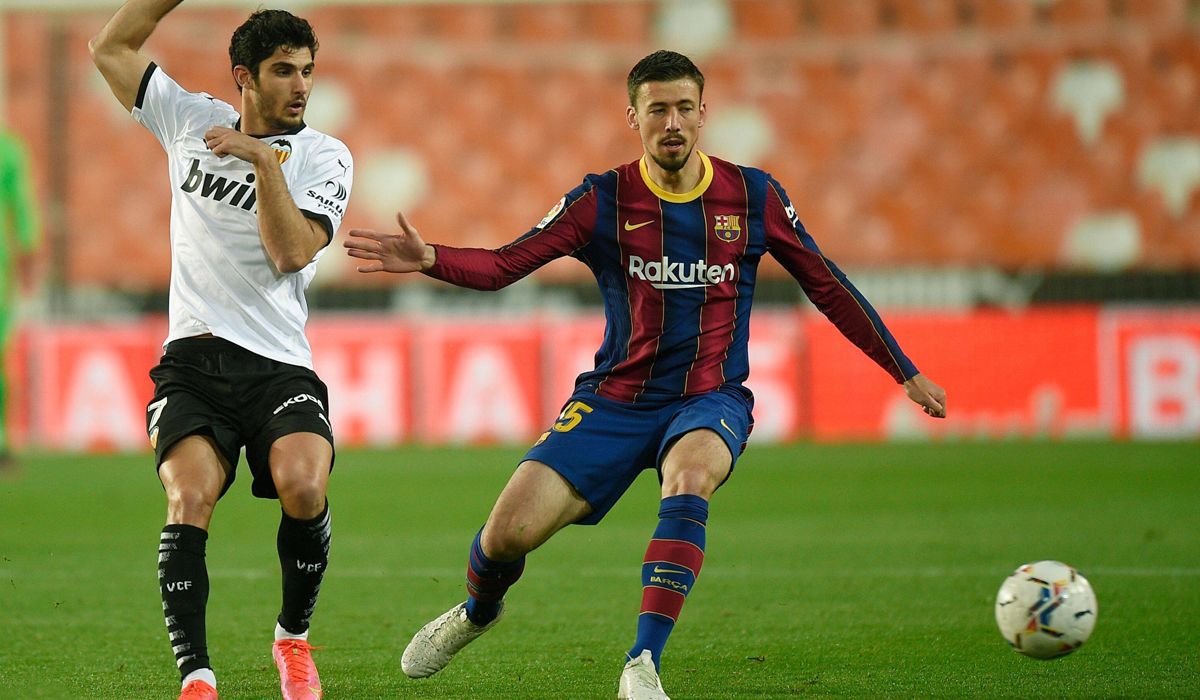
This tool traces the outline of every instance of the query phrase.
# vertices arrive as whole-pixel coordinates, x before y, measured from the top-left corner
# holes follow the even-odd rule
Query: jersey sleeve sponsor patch
[[[331,239],[344,218],[349,201],[353,178],[353,161],[349,150],[339,141],[329,138],[329,143],[320,147],[306,162],[306,167],[291,188],[292,193],[298,207],[304,212],[317,215],[308,217],[320,219],[327,229]]]
[[[542,220],[536,225],[535,229],[543,229],[548,225],[564,210],[566,203],[566,196],[564,196],[550,209]]]

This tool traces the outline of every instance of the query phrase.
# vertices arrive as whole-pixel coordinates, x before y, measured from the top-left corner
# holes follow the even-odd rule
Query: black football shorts
[[[156,467],[161,465],[174,443],[193,434],[210,436],[225,459],[234,467],[222,490],[222,496],[234,482],[240,451],[245,446],[247,461],[253,477],[252,493],[259,498],[278,498],[268,463],[270,446],[280,437],[297,432],[317,433],[335,445],[328,413],[327,387],[312,370],[259,356],[226,340],[207,336],[170,341],[158,365],[149,372],[155,386],[154,398],[147,406],[147,433],[156,456]]]

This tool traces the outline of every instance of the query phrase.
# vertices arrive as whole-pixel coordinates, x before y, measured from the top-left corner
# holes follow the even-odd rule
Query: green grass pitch
[[[752,447],[712,504],[706,564],[664,656],[663,685],[675,698],[896,697],[1196,697],[1200,684],[1200,443],[991,443]],[[412,631],[462,598],[468,543],[520,455],[520,449],[411,449],[342,452],[331,483],[334,530],[332,559],[311,633],[329,699],[410,698],[611,698],[635,626],[643,549],[656,521],[657,488],[647,472],[600,527],[570,527],[529,558],[525,576],[510,593],[507,618],[435,677],[417,682],[403,677],[397,660]],[[19,475],[0,477],[0,698],[173,698],[179,689],[158,600],[155,559],[164,502],[148,455],[96,457],[28,456]],[[279,697],[269,646],[280,593],[274,547],[277,504],[251,498],[244,472],[216,511],[208,551],[211,586],[208,627],[211,653],[225,699]],[[994,595],[1005,576],[1020,563],[1044,558],[1066,560],[1090,578],[1099,599],[1098,623],[1089,644],[1068,657],[1044,663],[1017,655],[1000,638],[993,620]]]

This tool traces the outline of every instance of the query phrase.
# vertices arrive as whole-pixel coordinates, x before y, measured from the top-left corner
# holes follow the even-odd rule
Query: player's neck
[[[692,191],[699,185],[705,174],[705,167],[702,159],[694,151],[680,170],[671,171],[664,169],[652,158],[647,155],[642,156],[646,167],[646,171],[654,183],[663,190],[675,194],[684,194]]]
[[[239,123],[239,129],[242,133],[259,138],[279,135],[287,132],[281,129],[268,126],[264,121],[252,118],[250,114],[244,113]]]
[[[274,136],[290,133],[294,133],[295,129],[271,124],[261,117],[254,103],[244,97],[241,103],[241,115],[238,128],[242,133],[259,138]]]

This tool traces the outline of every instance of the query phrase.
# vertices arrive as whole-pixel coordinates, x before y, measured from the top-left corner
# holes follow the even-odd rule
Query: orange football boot
[[[273,656],[280,675],[281,690],[283,700],[318,700],[323,697],[319,676],[311,655],[312,647],[303,639],[283,639],[273,643]]]
[[[182,688],[178,700],[218,700],[218,694],[215,688],[202,680],[193,680]]]

